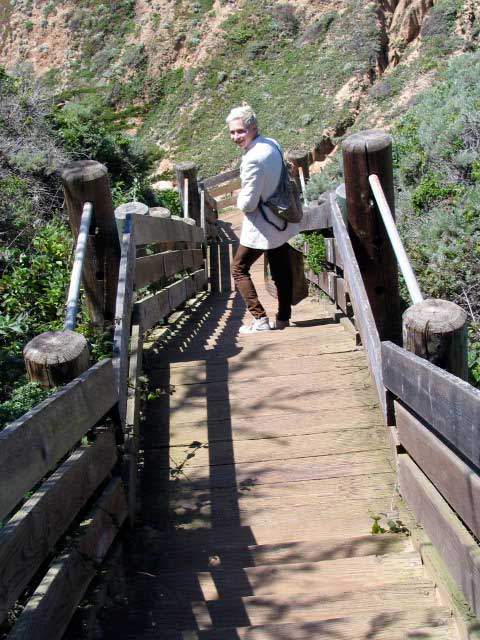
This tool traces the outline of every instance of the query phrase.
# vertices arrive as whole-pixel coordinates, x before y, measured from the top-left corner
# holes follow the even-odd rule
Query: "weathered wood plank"
[[[167,218],[161,218],[149,216],[140,216],[137,214],[131,214],[136,233],[135,238],[137,245],[171,241],[200,242],[204,242],[203,230],[199,226],[189,224],[182,220]]]
[[[202,181],[204,185],[208,190],[211,194],[211,189],[216,186],[223,183],[236,178],[240,176],[240,171],[239,168],[231,170],[216,175],[206,179]]]
[[[382,342],[383,374],[385,385],[408,406],[412,409],[476,466],[480,466],[480,440],[479,436],[480,420],[480,391],[461,379],[439,368],[425,360],[389,342]]]
[[[179,250],[167,252],[164,254],[165,274],[167,278],[178,273],[182,271],[184,267],[183,255],[183,251]]]
[[[400,491],[438,552],[453,578],[478,616],[480,612],[480,551],[474,539],[462,524],[453,511],[432,484],[407,454],[401,454],[399,458],[399,471]]]
[[[239,177],[235,179],[231,180],[225,184],[221,184],[220,186],[209,188],[209,194],[217,200],[217,206],[221,204],[221,199],[219,202],[218,197],[227,193],[231,193],[237,190],[241,187],[241,182]]]
[[[345,274],[349,284],[349,292],[362,341],[366,352],[370,370],[375,384],[384,419],[386,424],[392,424],[392,410],[387,400],[382,374],[382,365],[380,340],[363,281],[353,249],[343,218],[336,202],[334,194],[330,192],[329,201],[334,233],[340,255],[344,264]]]
[[[300,231],[328,229],[332,227],[332,219],[329,204],[327,201],[320,204],[313,204],[303,209],[303,217],[300,223]]]
[[[121,254],[115,316],[115,327],[113,345],[113,365],[116,376],[119,412],[122,429],[125,425],[128,373],[128,355],[132,309],[133,292],[135,273],[136,247],[136,231],[133,219],[133,214],[127,214],[125,222],[124,231],[121,247]],[[137,216],[138,221],[146,216]]]
[[[128,497],[127,498],[130,523],[134,523],[136,512],[137,478],[139,439],[139,430],[141,395],[141,386],[140,378],[142,371],[143,347],[143,333],[142,326],[138,324],[133,324],[132,328],[129,371],[129,379],[126,420],[126,435],[124,449],[124,465],[127,482]]]
[[[164,252],[137,258],[135,262],[135,287],[139,289],[151,283],[159,280],[165,277]]]
[[[204,264],[204,257],[203,250],[201,249],[195,249],[191,251],[193,263],[190,268],[194,269],[195,270],[202,268]]]
[[[0,519],[4,518],[33,486],[77,443],[86,432],[108,412],[118,399],[111,359],[96,364],[78,378],[59,391],[48,398],[15,422],[4,428],[0,433]]]
[[[143,299],[135,303],[133,310],[133,315],[145,332],[147,330],[152,326],[171,312],[166,289],[162,289],[162,290]]]
[[[231,207],[236,207],[237,201],[237,195],[227,198],[218,200],[217,203],[219,210],[226,209],[224,208]]]
[[[55,544],[68,527],[89,498],[111,469],[117,457],[114,435],[110,432],[102,432],[92,444],[83,446],[73,453],[22,507],[0,532],[0,623],[4,619],[7,613],[46,557],[52,552]]]
[[[191,274],[156,293],[141,300],[134,305],[134,316],[144,331],[145,331],[173,311],[196,293],[202,290],[206,280],[205,270],[201,269]]]
[[[336,242],[335,238],[325,238],[326,256],[326,260],[331,264],[342,269],[343,269],[343,261]]]
[[[419,421],[408,409],[396,401],[395,406],[395,412],[399,437],[401,444],[451,506],[479,539],[480,537],[480,479],[477,471],[470,467],[455,453],[442,442],[429,430],[428,426]]]
[[[127,510],[122,482],[118,478],[112,480],[103,494],[91,516],[83,525],[84,533],[71,551],[55,561],[27,604],[9,636],[9,640],[60,640],[74,612],[96,572],[98,563],[102,561],[126,516]]]

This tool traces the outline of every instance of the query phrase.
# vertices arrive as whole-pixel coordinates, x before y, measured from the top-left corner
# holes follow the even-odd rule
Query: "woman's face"
[[[249,145],[257,135],[257,127],[254,125],[252,128],[248,129],[242,119],[235,119],[229,122],[229,128],[231,140],[237,145],[243,149],[249,146]]]

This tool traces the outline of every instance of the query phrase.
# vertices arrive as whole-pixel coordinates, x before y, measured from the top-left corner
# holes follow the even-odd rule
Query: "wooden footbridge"
[[[304,230],[320,229],[327,236],[325,272],[308,275],[329,297],[309,296],[294,309],[292,328],[238,337],[238,329],[246,319],[245,306],[232,287],[228,265],[240,231],[241,213],[231,208],[217,220],[217,211],[230,202],[239,176],[232,171],[205,181],[198,192],[191,172],[182,184],[183,202],[199,203],[198,221],[168,218],[165,211],[127,213],[123,233],[114,313],[105,294],[97,319],[115,313],[115,357],[88,368],[38,407],[0,433],[0,515],[6,519],[0,533],[1,613],[9,640],[67,638],[198,640],[437,639],[479,637],[475,617],[480,605],[479,515],[480,393],[463,380],[465,325],[463,315],[448,305],[449,325],[442,320],[443,303],[425,301],[411,307],[404,323],[407,349],[398,346],[400,317],[395,293],[396,267],[372,198],[367,175],[377,174],[391,204],[390,141],[381,133],[363,132],[344,143],[348,224],[333,193],[306,208]],[[105,171],[97,165],[81,163],[65,170],[65,186],[73,228],[78,230],[84,202],[92,202],[96,228],[86,253],[97,260],[86,294],[96,286],[108,292],[108,273],[114,273],[116,250],[102,251],[98,236],[115,237],[109,227]],[[261,298],[272,316],[276,305],[260,262],[253,273]],[[48,377],[59,383],[66,368],[48,358]]]

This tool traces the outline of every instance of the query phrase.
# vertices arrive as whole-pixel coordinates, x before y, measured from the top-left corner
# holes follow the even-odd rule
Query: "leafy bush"
[[[0,402],[0,430],[23,415],[50,395],[55,390],[43,390],[38,382],[27,382],[24,377],[15,384],[10,399]]]

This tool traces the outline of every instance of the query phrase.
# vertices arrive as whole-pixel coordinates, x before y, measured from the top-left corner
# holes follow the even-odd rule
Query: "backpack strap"
[[[275,228],[279,231],[285,231],[287,227],[288,223],[285,219],[283,228],[279,226],[274,222],[268,218],[264,209],[264,204],[260,198],[258,205],[259,208],[262,216],[264,220]]]

